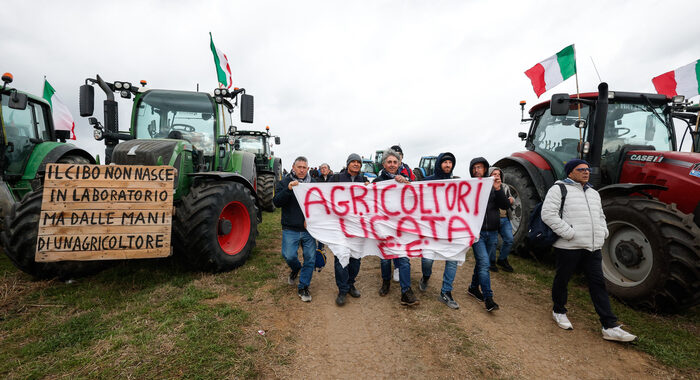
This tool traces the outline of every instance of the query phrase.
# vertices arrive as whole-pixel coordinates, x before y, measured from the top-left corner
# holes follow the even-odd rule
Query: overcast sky
[[[201,90],[210,91],[218,85],[208,38],[211,31],[217,47],[229,57],[234,84],[255,96],[255,124],[234,123],[241,128],[264,129],[267,124],[283,143],[273,149],[287,168],[296,155],[306,155],[314,167],[325,161],[338,171],[352,151],[368,157],[376,150],[400,143],[408,164],[415,168],[420,157],[450,150],[457,157],[456,173],[466,177],[468,160],[482,155],[492,162],[524,147],[516,134],[529,128],[520,122],[519,100],[526,100],[529,107],[539,102],[524,71],[570,44],[576,44],[580,91],[595,91],[599,80],[591,62],[591,56],[603,81],[608,82],[611,90],[654,92],[651,78],[700,58],[700,25],[696,1],[591,1],[579,2],[557,1],[185,1],[163,1],[26,1],[2,2],[0,70],[14,73],[14,87],[41,95],[45,75],[76,117],[77,145],[104,158],[104,146],[92,139],[92,130],[78,112],[78,89],[86,78],[99,74],[108,81],[148,81],[151,88],[194,90],[198,82]],[[552,93],[577,91],[573,77],[540,97],[539,101],[550,98]],[[122,130],[128,129],[129,100],[120,102]],[[96,91],[96,116],[102,119],[100,91]]]

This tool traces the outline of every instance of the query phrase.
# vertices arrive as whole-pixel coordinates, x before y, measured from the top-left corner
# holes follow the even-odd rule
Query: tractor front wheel
[[[263,210],[268,212],[272,212],[276,209],[273,203],[274,192],[275,178],[275,174],[259,174],[257,178],[257,188],[258,196],[260,200]]]
[[[692,215],[683,214],[673,205],[666,204],[657,200],[638,197],[616,197],[603,200],[603,207],[607,220],[609,235],[603,246],[603,270],[609,292],[630,305],[657,311],[671,312],[697,305],[700,301],[700,228],[693,223]]]
[[[526,257],[529,250],[526,243],[530,214],[535,205],[540,202],[536,189],[529,177],[526,171],[516,166],[510,166],[502,168],[504,181],[509,187],[511,195],[514,199],[511,214],[511,222],[513,230],[513,252]]]
[[[183,198],[177,210],[174,223],[175,247],[176,253],[190,265],[199,270],[215,272],[229,271],[243,264],[255,246],[258,222],[255,198],[251,191],[242,184],[235,182],[205,182],[192,188],[189,194]]]

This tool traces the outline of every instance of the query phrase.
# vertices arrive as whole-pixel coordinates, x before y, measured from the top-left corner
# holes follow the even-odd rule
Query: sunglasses
[[[589,168],[576,168],[575,170],[582,173],[585,172],[591,172],[591,169]]]

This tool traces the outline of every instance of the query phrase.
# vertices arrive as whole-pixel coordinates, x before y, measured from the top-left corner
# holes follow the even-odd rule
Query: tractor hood
[[[181,140],[153,139],[137,139],[120,143],[114,149],[112,158],[112,162],[116,164],[127,165],[155,165],[160,164],[173,165],[175,156],[184,150],[191,150],[192,146],[186,142]]]

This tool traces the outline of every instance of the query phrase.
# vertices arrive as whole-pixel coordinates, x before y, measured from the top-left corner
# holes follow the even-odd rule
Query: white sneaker
[[[620,325],[616,327],[607,329],[603,328],[602,331],[603,339],[607,340],[623,342],[631,342],[637,339],[637,336],[629,333],[622,329]]]
[[[562,314],[552,311],[553,318],[554,320],[560,328],[567,330],[573,330],[573,327],[571,323],[568,319],[566,315],[567,314]]]
[[[393,272],[393,281],[395,282],[399,282],[399,269],[397,268],[395,268]]]

